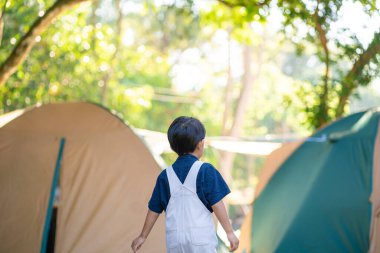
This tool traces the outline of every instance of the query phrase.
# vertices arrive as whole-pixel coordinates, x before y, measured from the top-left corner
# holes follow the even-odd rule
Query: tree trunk
[[[22,64],[25,59],[28,55],[30,51],[36,43],[36,37],[42,34],[47,27],[53,22],[56,17],[66,10],[79,3],[83,2],[88,0],[57,0],[46,12],[43,16],[37,19],[32,25],[29,30],[19,41],[11,53],[8,57],[0,67],[0,86],[4,84],[9,78],[17,69],[20,64]]]
[[[256,66],[253,74],[252,71],[252,46],[248,45],[244,45],[243,56],[243,61],[244,73],[242,79],[242,86],[238,100],[236,109],[232,116],[233,116],[232,124],[230,128],[226,133],[227,136],[235,137],[239,137],[241,133],[243,126],[245,115],[247,111],[254,87],[255,82],[259,77],[261,73],[261,69],[263,60],[263,53],[265,49],[266,32],[265,29],[262,35],[263,41],[256,49],[255,57],[254,61]],[[236,153],[222,152],[219,162],[219,167],[228,184],[232,181],[231,171]],[[232,108],[232,101],[228,107]]]
[[[314,13],[313,17],[315,24],[315,28],[317,32],[317,35],[323,49],[324,57],[323,61],[325,65],[325,71],[323,79],[323,87],[322,92],[319,96],[320,103],[318,116],[318,127],[319,127],[327,123],[329,119],[328,116],[328,112],[329,108],[328,104],[328,100],[330,89],[329,90],[330,72],[330,57],[328,45],[328,40],[326,35],[326,31],[323,28],[320,22],[320,18],[318,14],[319,12],[319,1],[317,1],[318,4]]]
[[[253,86],[253,80],[251,68],[252,56],[252,47],[249,45],[245,45],[244,48],[243,58],[244,62],[244,72],[242,80],[242,88],[239,97],[237,105],[236,110],[233,116],[234,117],[232,125],[227,135],[233,137],[238,137],[240,134],[243,126],[244,120],[244,116],[248,107],[249,103],[249,98],[251,97]],[[227,152],[223,152],[221,156],[220,163],[220,169],[227,183],[230,183],[232,178],[231,174],[231,170],[235,156],[235,153]]]
[[[233,82],[232,78],[231,63],[231,29],[229,29],[228,34],[228,58],[227,77],[226,86],[224,92],[224,109],[222,125],[222,129],[221,134],[224,136],[228,135],[229,128],[228,125],[229,116],[231,111],[232,105],[232,98],[233,100],[232,94]]]
[[[122,22],[123,16],[122,9],[120,5],[120,0],[115,0],[115,7],[116,5],[118,15],[117,20],[116,26],[115,41],[115,51],[112,56],[109,62],[110,62],[110,67],[105,74],[102,79],[103,81],[103,86],[102,86],[100,98],[101,104],[103,104],[106,102],[108,86],[108,83],[110,79],[113,74],[113,66],[120,49],[120,45],[122,32]]]

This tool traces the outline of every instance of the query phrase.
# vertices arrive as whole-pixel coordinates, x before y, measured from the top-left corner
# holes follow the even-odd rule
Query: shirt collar
[[[190,158],[191,159],[199,160],[195,155],[191,154],[187,153],[189,154],[185,154],[178,157],[177,160],[188,159]]]

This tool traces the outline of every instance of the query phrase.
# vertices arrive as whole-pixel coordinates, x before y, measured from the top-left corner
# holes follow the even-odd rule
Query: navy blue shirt
[[[209,163],[203,163],[199,171],[196,182],[197,194],[199,198],[209,211],[213,212],[211,206],[223,199],[226,195],[230,193],[230,190],[220,173]],[[166,170],[163,170],[158,177],[148,206],[151,211],[158,213],[162,213],[166,208],[169,202],[170,196],[170,189]],[[172,166],[177,176],[183,184],[189,171],[194,162],[198,160],[197,157],[190,154],[186,154],[182,156],[179,156]]]

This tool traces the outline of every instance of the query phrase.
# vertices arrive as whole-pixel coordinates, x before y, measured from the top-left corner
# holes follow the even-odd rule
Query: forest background
[[[39,104],[67,101],[89,101],[104,105],[135,128],[165,132],[173,119],[181,115],[195,116],[205,123],[208,137],[223,136],[227,139],[283,142],[308,136],[315,130],[344,115],[380,105],[380,3],[375,0],[307,0],[303,1],[281,0],[103,0],[0,0],[0,114]],[[204,159],[216,165],[234,190],[254,189],[264,158],[259,156],[223,152],[208,147]],[[166,153],[162,156],[167,163],[174,162],[174,153]],[[231,212],[242,213],[232,208]]]

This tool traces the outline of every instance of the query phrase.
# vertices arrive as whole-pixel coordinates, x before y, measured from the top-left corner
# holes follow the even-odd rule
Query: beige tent
[[[53,198],[59,187],[59,195],[57,209],[55,252],[61,253],[70,252],[86,253],[99,252],[130,252],[130,245],[134,237],[140,233],[147,209],[147,204],[160,169],[147,148],[128,126],[104,108],[90,103],[66,103],[45,105],[8,115],[1,120],[0,139],[0,252],[46,252],[49,234],[54,227],[50,226],[53,215]],[[164,219],[160,216],[141,252],[165,252],[164,227]],[[7,118],[9,122],[3,122]]]

